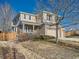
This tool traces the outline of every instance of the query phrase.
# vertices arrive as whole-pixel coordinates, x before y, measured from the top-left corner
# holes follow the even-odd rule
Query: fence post
[[[13,58],[16,59],[16,48],[13,48]]]

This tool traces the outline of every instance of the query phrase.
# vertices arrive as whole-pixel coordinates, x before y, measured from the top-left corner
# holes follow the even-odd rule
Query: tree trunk
[[[56,43],[58,43],[58,24],[56,24]]]

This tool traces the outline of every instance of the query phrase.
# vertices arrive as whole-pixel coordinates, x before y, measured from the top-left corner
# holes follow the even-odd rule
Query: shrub
[[[29,39],[27,34],[25,33],[20,33],[18,36],[18,41],[21,41],[19,42],[25,41]]]
[[[54,39],[56,37],[44,35],[39,35],[41,36],[35,36],[34,35],[33,40],[43,40]]]

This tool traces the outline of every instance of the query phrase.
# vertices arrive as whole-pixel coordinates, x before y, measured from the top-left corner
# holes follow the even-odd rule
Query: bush
[[[56,37],[44,35],[39,35],[41,36],[35,36],[34,35],[33,40],[43,40],[54,39]]]
[[[25,33],[20,33],[18,36],[18,41],[21,41],[19,42],[25,41],[29,39],[27,34]]]

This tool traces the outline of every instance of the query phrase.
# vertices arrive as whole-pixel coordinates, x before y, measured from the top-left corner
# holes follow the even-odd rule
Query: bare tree
[[[37,6],[38,8],[36,9],[41,11],[44,10],[49,11],[55,14],[56,28],[56,43],[58,43],[58,33],[59,25],[60,25],[65,22],[62,20],[69,21],[72,23],[75,23],[73,22],[77,23],[75,22],[76,20],[79,24],[79,0],[37,0]],[[60,14],[60,18],[59,16]]]
[[[11,28],[12,22],[12,20],[15,14],[13,10],[9,4],[7,3],[3,3],[5,4],[1,4],[0,7],[0,28],[3,32],[7,32],[11,31],[11,30],[12,26]]]

